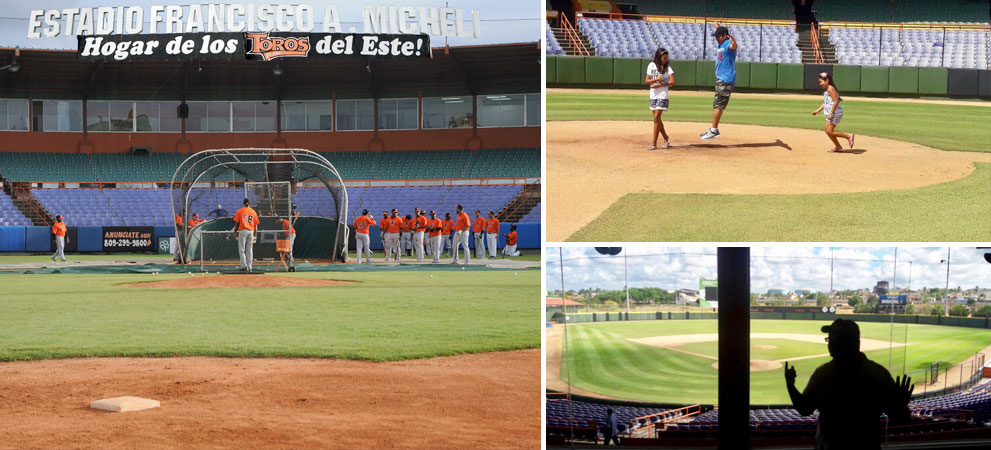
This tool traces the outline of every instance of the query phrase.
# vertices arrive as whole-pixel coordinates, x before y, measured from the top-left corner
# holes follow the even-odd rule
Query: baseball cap
[[[729,34],[728,29],[727,27],[723,26],[718,26],[712,36],[728,35]]]
[[[852,339],[859,339],[860,335],[859,326],[852,320],[836,318],[831,325],[825,325],[821,327],[821,332],[840,337],[844,337]]]

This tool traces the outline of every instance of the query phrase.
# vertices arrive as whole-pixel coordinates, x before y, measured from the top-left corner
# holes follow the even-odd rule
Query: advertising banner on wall
[[[103,227],[103,252],[148,252],[156,250],[157,242],[153,241],[154,227],[146,226],[137,226],[133,227]]]
[[[78,36],[78,58],[89,61],[173,61],[196,60],[250,60],[269,61],[281,58],[318,58],[322,59],[360,56],[364,57],[415,58],[430,57],[430,40],[429,35],[339,33],[249,32],[245,33],[205,33]]]

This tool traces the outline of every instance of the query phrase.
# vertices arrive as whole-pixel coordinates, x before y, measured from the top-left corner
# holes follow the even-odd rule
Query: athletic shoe
[[[648,152],[649,151],[656,150],[657,148],[656,146],[652,145],[651,145],[647,147]]]
[[[718,130],[719,129],[711,129],[704,133],[701,137],[701,139],[706,140],[710,140],[719,136],[720,134]]]
[[[665,141],[662,147],[666,149],[671,147],[669,141]]]
[[[851,134],[849,140],[849,147],[852,148],[854,147],[855,143],[855,134]]]
[[[51,259],[54,263],[56,260],[57,259],[53,256],[52,255]]]

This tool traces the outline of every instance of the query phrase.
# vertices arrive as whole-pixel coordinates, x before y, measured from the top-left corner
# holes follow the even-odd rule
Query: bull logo
[[[246,33],[246,37],[251,41],[251,50],[246,54],[259,55],[266,61],[273,59],[285,57],[306,57],[311,47],[309,41],[309,37],[269,37],[269,33]]]

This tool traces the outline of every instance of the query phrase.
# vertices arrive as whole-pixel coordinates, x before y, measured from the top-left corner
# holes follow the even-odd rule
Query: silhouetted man
[[[867,359],[860,349],[860,329],[853,320],[836,319],[833,323],[822,327],[822,332],[827,333],[828,350],[833,360],[817,368],[809,380],[804,392],[800,393],[795,386],[796,370],[785,363],[785,378],[792,402],[799,414],[809,416],[815,409],[820,411],[816,436],[816,450],[853,449],[880,449],[880,414],[885,412],[891,425],[908,423],[910,412],[907,405],[914,387],[910,385],[910,377],[892,380],[889,372],[882,366]]]
[[[618,436],[619,432],[617,418],[614,412],[611,408],[607,409],[606,433],[605,438],[604,445],[609,445],[611,439],[617,446],[619,445]]]

